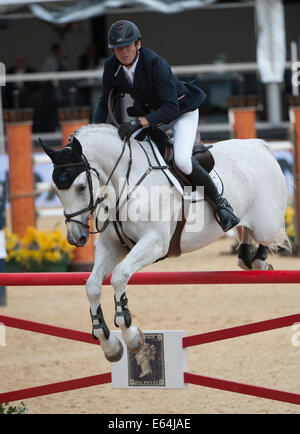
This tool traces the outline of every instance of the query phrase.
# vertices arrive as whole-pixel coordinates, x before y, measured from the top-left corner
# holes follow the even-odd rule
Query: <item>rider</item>
[[[94,123],[105,123],[108,115],[108,100],[111,89],[116,89],[120,92],[130,94],[134,101],[134,107],[130,109],[140,114],[135,120],[120,124],[119,133],[121,139],[129,139],[134,132],[143,127],[153,127],[170,125],[174,134],[174,158],[176,166],[186,175],[194,186],[204,186],[206,197],[215,210],[216,219],[225,233],[239,223],[239,218],[234,215],[233,210],[228,201],[219,194],[215,185],[208,172],[191,156],[197,131],[199,114],[198,109],[206,97],[204,93],[199,87],[179,80],[172,72],[170,67],[166,61],[150,49],[142,48],[141,35],[137,26],[130,21],[122,20],[114,23],[110,28],[108,34],[108,46],[114,53],[105,63],[103,77],[103,93],[93,119]]]

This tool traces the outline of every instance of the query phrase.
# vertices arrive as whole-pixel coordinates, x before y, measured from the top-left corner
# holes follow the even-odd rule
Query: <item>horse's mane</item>
[[[110,124],[90,124],[80,127],[79,129],[74,132],[74,136],[83,144],[83,142],[88,141],[90,135],[98,132],[104,134],[106,136],[110,134],[115,136],[116,137],[117,132],[117,128],[114,126]]]

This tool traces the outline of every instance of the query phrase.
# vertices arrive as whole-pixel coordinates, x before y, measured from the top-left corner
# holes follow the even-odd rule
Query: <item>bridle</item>
[[[65,223],[74,222],[81,225],[89,230],[89,225],[82,222],[79,220],[73,218],[77,216],[89,212],[91,216],[95,211],[97,207],[107,197],[105,193],[102,197],[99,197],[94,201],[93,185],[92,180],[92,173],[93,171],[96,175],[100,185],[100,177],[99,173],[95,168],[91,167],[87,159],[82,153],[80,162],[63,164],[54,164],[54,168],[66,168],[78,166],[83,165],[85,170],[86,175],[88,184],[90,198],[88,206],[72,213],[66,213],[64,210]],[[126,146],[127,142],[128,141],[124,140],[122,150],[119,157],[108,178],[105,184],[105,188],[110,181],[124,153]],[[96,228],[95,232],[89,232],[92,234],[103,232],[109,223],[109,219],[106,220],[100,229],[98,225],[98,220],[96,216],[95,220]],[[126,181],[128,185],[128,183],[132,162],[131,146],[128,140],[130,152],[130,156],[128,168],[126,176]],[[122,190],[123,193],[125,185]]]
[[[90,198],[89,205],[84,208],[72,213],[66,213],[64,210],[65,221],[66,223],[73,222],[80,224],[85,227],[89,229],[89,225],[82,222],[73,218],[84,213],[88,212],[92,215],[98,205],[102,200],[98,197],[94,203],[94,199],[92,179],[91,170],[95,173],[100,183],[100,177],[98,171],[94,168],[92,168],[86,158],[82,153],[80,162],[64,164],[58,165],[54,164],[54,168],[66,168],[84,165],[88,183]]]

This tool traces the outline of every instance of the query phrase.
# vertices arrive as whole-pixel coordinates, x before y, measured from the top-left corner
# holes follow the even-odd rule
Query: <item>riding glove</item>
[[[127,139],[125,140],[129,140],[129,139],[134,132],[143,127],[143,126],[139,119],[135,119],[135,120],[129,122],[123,123],[120,124],[118,131],[119,135],[122,140]]]

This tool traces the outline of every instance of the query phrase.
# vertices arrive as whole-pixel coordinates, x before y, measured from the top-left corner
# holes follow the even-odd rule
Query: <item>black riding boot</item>
[[[231,206],[228,201],[219,194],[215,185],[212,179],[207,171],[200,165],[196,159],[192,157],[192,163],[193,169],[191,174],[187,176],[191,182],[195,186],[203,186],[206,200],[211,204],[214,210],[215,216],[217,221],[225,233],[226,232],[231,229],[239,223],[240,219],[236,217]]]

